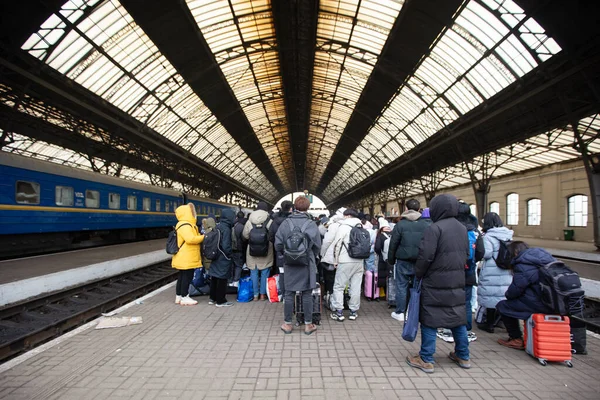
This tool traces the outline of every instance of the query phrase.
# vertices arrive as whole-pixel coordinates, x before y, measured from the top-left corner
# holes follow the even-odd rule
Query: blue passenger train
[[[189,202],[196,204],[199,219],[211,213],[217,216],[226,208],[237,210],[236,206],[167,189],[144,184],[4,152],[0,152],[0,259],[43,252],[69,249],[98,242],[109,243],[165,237],[176,221],[174,211],[179,205]]]

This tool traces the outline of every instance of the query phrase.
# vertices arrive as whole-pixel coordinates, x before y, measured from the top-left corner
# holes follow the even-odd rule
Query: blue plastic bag
[[[249,302],[253,300],[254,295],[253,290],[253,286],[252,281],[250,276],[244,277],[239,280],[237,302]]]
[[[405,314],[405,318],[404,325],[402,333],[402,338],[407,341],[411,342],[415,341],[417,335],[419,324],[420,296],[421,298],[421,284],[422,280],[420,279],[415,282],[414,288],[410,288],[410,298],[408,308]]]

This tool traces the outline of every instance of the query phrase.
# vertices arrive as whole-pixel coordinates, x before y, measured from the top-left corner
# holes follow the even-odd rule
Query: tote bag
[[[414,288],[410,288],[410,298],[407,311],[405,314],[405,318],[404,325],[402,333],[402,338],[407,341],[411,342],[415,341],[417,335],[419,324],[419,315],[421,291],[421,286],[422,280],[420,279],[415,282]]]

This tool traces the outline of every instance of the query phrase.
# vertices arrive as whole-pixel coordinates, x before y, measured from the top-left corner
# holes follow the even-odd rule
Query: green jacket
[[[390,241],[388,256],[388,262],[393,265],[397,260],[401,260],[415,263],[419,252],[419,246],[425,230],[431,223],[431,220],[422,218],[419,212],[412,210],[408,210],[401,215],[401,220],[394,227]]]

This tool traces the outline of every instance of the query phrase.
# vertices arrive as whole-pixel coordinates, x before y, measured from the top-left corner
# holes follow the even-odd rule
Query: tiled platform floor
[[[170,289],[125,311],[122,315],[143,316],[144,324],[105,330],[87,330],[5,372],[0,375],[0,398],[13,399],[217,399],[408,399],[412,398],[435,399],[455,398],[470,399],[564,399],[600,399],[600,340],[588,335],[590,356],[574,356],[574,369],[559,364],[543,367],[523,352],[500,347],[494,342],[502,335],[478,332],[479,340],[471,344],[472,370],[461,370],[445,357],[452,347],[438,339],[436,372],[429,375],[406,366],[405,355],[417,351],[419,340],[411,344],[400,339],[400,323],[391,319],[386,304],[364,301],[358,320],[341,323],[326,319],[316,334],[307,337],[299,330],[286,336],[279,330],[283,305],[264,302],[237,304],[230,309],[206,305],[206,297],[198,306],[185,307],[173,305],[174,289]]]

